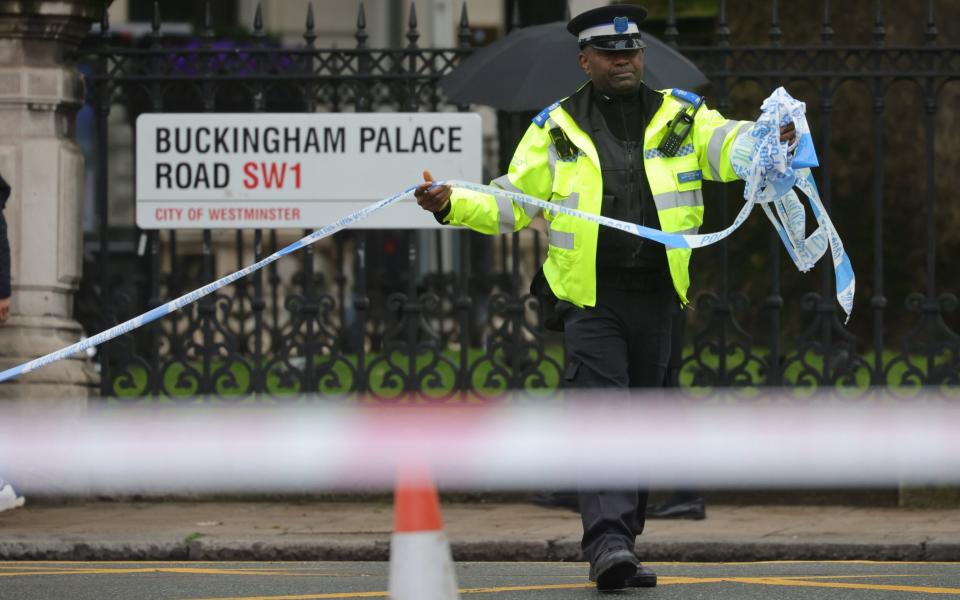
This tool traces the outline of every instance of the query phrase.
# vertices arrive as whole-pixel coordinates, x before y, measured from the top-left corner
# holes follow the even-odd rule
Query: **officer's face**
[[[581,52],[579,56],[580,64],[584,71],[591,79],[595,87],[605,94],[612,95],[623,95],[635,93],[639,88],[642,81],[644,50],[602,51],[587,45]]]

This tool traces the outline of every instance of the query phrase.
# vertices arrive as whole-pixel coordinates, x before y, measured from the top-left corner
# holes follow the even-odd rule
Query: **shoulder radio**
[[[686,107],[682,108],[673,118],[669,123],[667,132],[661,141],[657,148],[660,153],[667,157],[674,157],[692,128],[696,113],[703,104],[703,97],[697,97],[697,101],[693,106],[693,111],[689,114]]]

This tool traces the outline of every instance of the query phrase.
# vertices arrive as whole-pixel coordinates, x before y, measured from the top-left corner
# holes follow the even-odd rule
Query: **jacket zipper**
[[[633,142],[628,122],[627,121],[623,105],[622,97],[618,102],[627,140],[626,145],[626,156],[628,163],[628,178],[627,197],[628,207],[633,198],[633,188],[635,172],[633,157]],[[640,224],[646,227],[646,208],[643,202],[642,193],[639,200],[640,206]]]

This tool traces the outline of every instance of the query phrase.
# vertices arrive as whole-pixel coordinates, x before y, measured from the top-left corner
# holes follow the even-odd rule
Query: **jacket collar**
[[[560,102],[561,106],[573,119],[582,131],[590,131],[590,112],[592,108],[592,94],[597,93],[594,89],[592,82],[587,82],[572,95]],[[650,88],[645,84],[641,84],[639,92],[643,104],[644,122],[650,124],[654,115],[658,112],[663,102],[663,94]]]

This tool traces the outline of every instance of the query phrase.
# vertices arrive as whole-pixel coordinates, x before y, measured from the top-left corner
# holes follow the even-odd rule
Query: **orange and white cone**
[[[443,529],[437,492],[430,476],[420,472],[405,472],[400,474],[395,493],[395,525],[390,547],[389,590],[391,600],[458,600],[459,597],[450,547]]]

